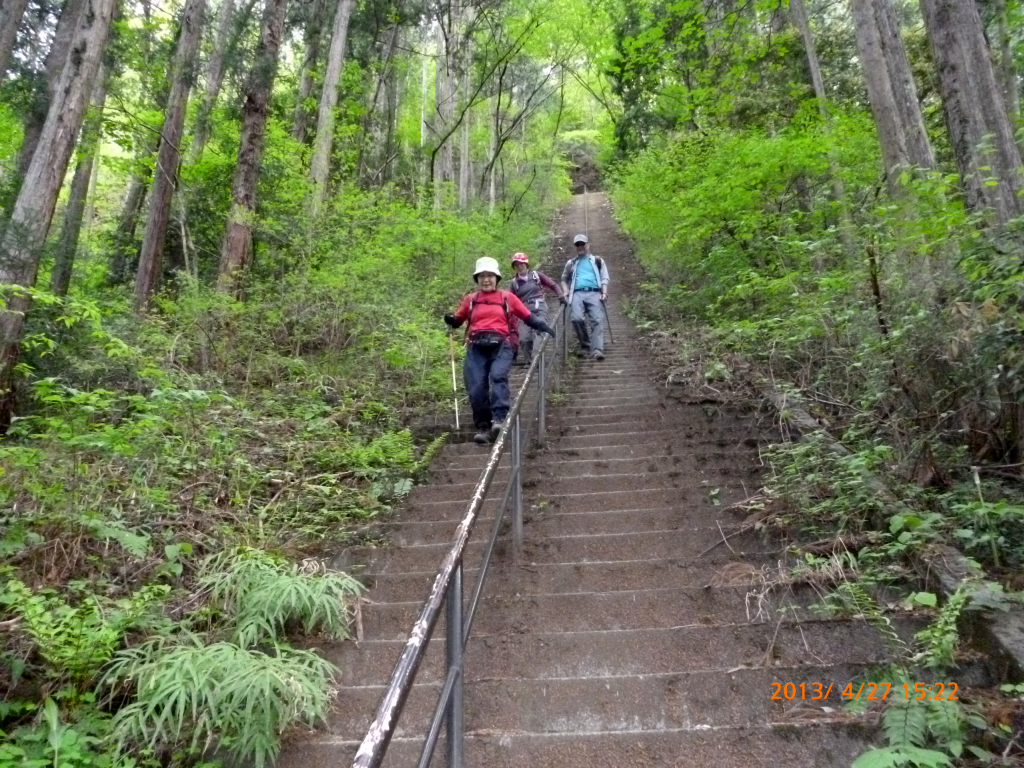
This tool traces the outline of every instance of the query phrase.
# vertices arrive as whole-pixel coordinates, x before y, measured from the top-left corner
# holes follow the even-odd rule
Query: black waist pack
[[[501,334],[492,332],[482,332],[472,336],[470,340],[471,344],[480,351],[492,351],[498,349],[505,340],[505,336]]]

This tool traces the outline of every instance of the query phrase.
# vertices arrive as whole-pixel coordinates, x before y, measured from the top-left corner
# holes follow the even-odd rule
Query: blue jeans
[[[492,350],[481,350],[470,343],[464,361],[464,380],[472,409],[475,426],[482,429],[488,428],[492,422],[504,420],[510,408],[510,394],[508,376],[515,354],[509,341],[505,340],[500,346]]]

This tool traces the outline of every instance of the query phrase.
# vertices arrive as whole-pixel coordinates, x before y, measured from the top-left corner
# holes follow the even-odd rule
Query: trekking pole
[[[606,325],[608,330],[609,344],[614,344],[614,341],[609,317],[605,301],[600,301],[603,311]]]
[[[585,220],[584,233],[588,239],[589,237],[588,209],[588,191],[586,186],[584,183],[584,214]]]
[[[458,407],[457,388],[456,370],[455,361],[455,352],[454,337],[449,333],[450,347],[450,359],[453,387],[453,404],[455,416],[455,426],[457,431],[460,430],[460,424]]]

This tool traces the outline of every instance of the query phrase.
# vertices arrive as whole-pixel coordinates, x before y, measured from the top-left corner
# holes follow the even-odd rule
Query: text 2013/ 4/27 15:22
[[[900,684],[865,682],[856,687],[854,683],[848,683],[840,693],[841,698],[853,700],[886,700],[890,695],[897,696],[902,692],[905,699],[958,700],[958,685],[954,683],[925,683],[921,682]],[[807,683],[771,682],[772,700],[827,700],[835,687],[839,691],[835,683],[824,684],[817,682]]]

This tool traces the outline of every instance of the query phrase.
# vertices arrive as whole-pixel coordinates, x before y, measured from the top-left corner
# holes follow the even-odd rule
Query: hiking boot
[[[595,350],[592,356],[594,360],[601,361],[605,359],[604,353],[600,350]]]
[[[502,429],[505,425],[505,419],[501,419],[493,422],[490,428],[490,440],[492,441],[496,440]]]
[[[473,438],[473,441],[478,444],[484,445],[490,442],[490,427],[480,427]]]

